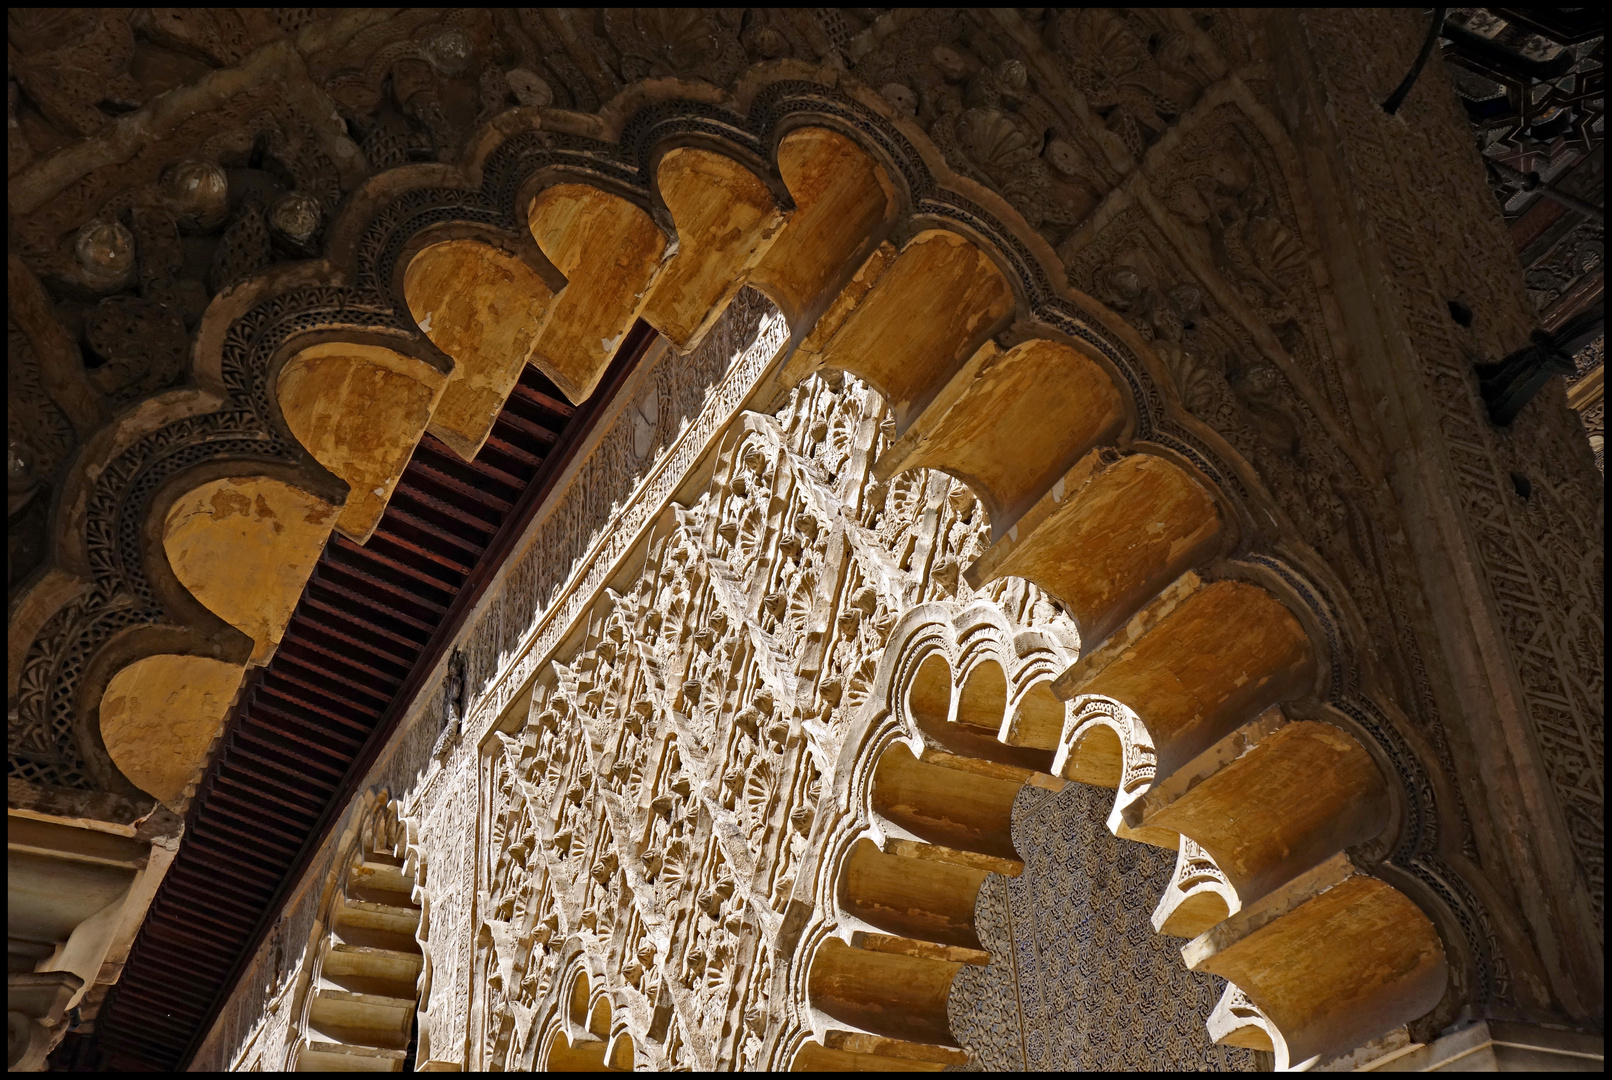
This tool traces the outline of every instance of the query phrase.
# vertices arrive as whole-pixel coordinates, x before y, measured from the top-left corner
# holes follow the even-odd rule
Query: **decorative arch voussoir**
[[[1008,828],[1014,793],[1027,781],[1054,788],[1067,778],[1116,790],[1107,826],[1117,836],[1178,851],[1176,868],[1153,916],[1157,931],[1195,938],[1184,953],[1189,967],[1224,974],[1234,986],[1206,1023],[1219,1042],[1272,1050],[1283,1064],[1295,1065],[1347,1049],[1387,1024],[1409,1022],[1436,1005],[1445,988],[1446,956],[1439,935],[1404,893],[1356,866],[1348,853],[1376,840],[1389,825],[1391,798],[1382,770],[1350,728],[1285,716],[1277,702],[1315,694],[1317,671],[1310,653],[1313,630],[1246,574],[1182,581],[1177,595],[1123,643],[1112,642],[1059,677],[1060,690],[1090,686],[1070,703],[1047,771],[1025,769],[1002,738],[959,743],[952,732],[972,725],[957,706],[973,679],[1001,664],[1003,709],[1017,687],[1050,681],[1066,658],[981,607],[954,612],[942,603],[913,608],[893,627],[860,734],[848,738],[835,785],[845,811],[815,836],[824,858],[818,878],[839,917],[802,936],[796,962],[806,965],[811,1038],[798,1043],[796,1065],[881,1064],[885,1059],[947,1064],[956,1050],[944,1017],[945,988],[963,964],[986,962],[972,929],[973,900],[985,874],[1020,872]],[[1226,624],[1228,602],[1266,624],[1285,618],[1289,627],[1261,646],[1282,677],[1253,679],[1264,692],[1232,695],[1210,729],[1173,721],[1162,740],[1148,725],[1149,702],[1104,694],[1102,671],[1147,651],[1148,636],[1192,623],[1195,603]],[[1314,927],[1360,958],[1304,955]],[[1391,910],[1412,929],[1387,944],[1371,928]],[[1404,978],[1360,975],[1386,965]],[[893,978],[912,993],[888,993]],[[1237,809],[1241,790],[1256,802]]]
[[[406,1056],[426,975],[421,935],[423,910],[416,896],[418,861],[410,856],[409,828],[396,802],[385,789],[363,796],[348,823],[328,876],[318,918],[309,940],[297,992],[292,1003],[294,1021],[288,1052],[288,1069],[304,1071],[397,1071]]]
[[[795,1068],[935,1068],[968,1060],[948,1028],[946,1006],[951,980],[962,966],[990,962],[972,926],[975,898],[988,873],[1018,874],[1023,870],[1009,833],[1014,799],[1026,781],[1056,790],[1062,782],[1043,770],[1052,756],[996,741],[998,719],[983,725],[957,711],[975,679],[988,678],[1005,715],[1012,688],[1032,685],[1068,660],[1056,643],[1023,634],[990,604],[929,603],[910,609],[894,625],[867,704],[847,740],[834,776],[837,813],[819,822],[812,837],[820,860],[813,882],[838,917],[803,928],[791,965],[781,976],[809,1005],[809,1019],[799,1038],[779,1037]]]
[[[901,445],[887,468],[942,467],[979,485],[1001,547],[969,571],[971,584],[1024,571],[1010,559],[1044,523],[1071,525],[1037,502],[1099,492],[1134,509],[1150,482],[1180,514],[1161,557],[1113,572],[1124,587],[1075,611],[1083,640],[1078,659],[982,610],[923,604],[896,623],[865,709],[836,769],[835,810],[816,821],[811,881],[836,918],[798,930],[799,951],[780,979],[813,1014],[773,1044],[798,1065],[960,1062],[945,1019],[946,988],[961,965],[984,962],[972,925],[973,896],[987,872],[1015,873],[1011,840],[1002,848],[1004,796],[1026,782],[1056,789],[1068,778],[1117,788],[1113,832],[1179,850],[1176,898],[1162,898],[1157,924],[1167,932],[1215,917],[1187,947],[1188,965],[1242,980],[1210,1020],[1213,1031],[1297,1063],[1428,1011],[1443,992],[1444,948],[1417,903],[1461,903],[1442,866],[1419,855],[1400,870],[1423,885],[1406,891],[1348,861],[1396,819],[1378,805],[1385,756],[1405,790],[1403,835],[1437,835],[1426,779],[1388,715],[1353,683],[1355,643],[1328,594],[1288,562],[1257,553],[1252,471],[1183,415],[1155,378],[1158,361],[1114,313],[1066,287],[1057,255],[1000,197],[950,171],[930,139],[876,95],[831,73],[787,64],[748,78],[737,98],[705,86],[660,80],[631,87],[594,116],[530,109],[489,123],[461,166],[407,166],[366,183],[332,224],[327,259],[268,272],[215,298],[197,335],[196,379],[219,403],[102,453],[73,527],[90,586],[45,623],[25,661],[23,702],[67,787],[114,781],[96,732],[82,733],[126,640],[156,650],[164,618],[184,617],[178,638],[221,626],[152,567],[148,540],[162,500],[215,475],[289,476],[337,504],[345,486],[293,434],[275,391],[286,365],[311,348],[337,343],[389,348],[451,380],[483,340],[433,333],[438,306],[411,297],[410,270],[442,245],[464,244],[480,265],[527,273],[551,292],[542,309],[521,314],[503,346],[544,362],[543,334],[586,279],[535,222],[534,208],[571,185],[630,208],[639,259],[628,297],[595,326],[603,354],[676,274],[700,282],[683,310],[667,300],[656,316],[681,345],[691,345],[802,210],[777,161],[788,136],[814,126],[844,135],[874,163],[886,204],[869,211],[867,237],[834,249],[841,263],[812,278],[821,295],[790,298],[794,349],[783,382],[829,367],[853,371],[888,392]],[[1303,745],[1333,753],[1365,809],[1354,826],[1315,843],[1311,865],[1241,872],[1216,863],[1241,847],[1225,836],[1173,828],[1159,786],[1186,770],[1217,777]],[[1102,382],[1088,432],[1048,451],[1044,475],[1011,490],[1004,478],[1024,464],[922,459],[919,442],[940,440],[962,394],[947,392],[996,357],[1039,341],[1077,353]],[[753,242],[718,254],[734,263],[735,283],[687,271],[700,245],[677,235],[678,197],[662,189],[664,169],[681,155],[713,154],[738,185],[754,181]],[[1304,942],[1307,929],[1374,945],[1351,911],[1408,912],[1416,933],[1403,954],[1371,953],[1372,962],[1408,963],[1406,981],[1368,984],[1337,967],[1312,980],[1334,1003],[1304,1000],[1304,956],[1261,982],[1261,941]],[[926,244],[949,249],[935,277],[971,280],[952,297],[962,317],[938,333],[920,367],[874,368],[873,314],[915,294],[925,275],[903,276]],[[330,924],[360,925],[363,888],[397,894],[374,918],[394,930],[422,914],[384,808],[338,869]],[[1141,656],[1213,598],[1212,616],[1246,634],[1249,654],[1225,657],[1246,679],[1159,688]],[[367,1031],[328,956],[315,962],[302,1023]],[[606,1065],[618,1060],[617,1032],[586,1014],[547,1021],[537,1053],[597,1040]],[[379,1042],[306,1041],[304,1058],[330,1065],[351,1045],[399,1051],[389,1019]],[[1324,699],[1355,722],[1350,728],[1281,712],[1282,701]],[[1098,542],[1047,546],[1046,575],[1070,569]],[[442,422],[464,453],[478,445],[475,418]],[[579,400],[592,392],[602,365],[562,372]],[[1212,653],[1207,615],[1184,638],[1184,652]],[[948,809],[933,797],[939,777],[974,793]],[[1247,580],[1211,572],[1217,559],[1248,559]],[[420,952],[399,937],[387,947],[399,972]],[[509,373],[503,369],[473,410],[479,417]],[[1370,1021],[1341,1013],[1376,994]],[[400,985],[390,1012],[412,1015]]]

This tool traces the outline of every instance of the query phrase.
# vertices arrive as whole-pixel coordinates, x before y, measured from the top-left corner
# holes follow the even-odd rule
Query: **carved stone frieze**
[[[1428,383],[1452,427],[1446,427],[1453,462],[1463,485],[1463,502],[1476,528],[1498,601],[1506,614],[1512,647],[1518,651],[1524,686],[1535,702],[1529,711],[1540,725],[1547,762],[1573,770],[1568,762],[1578,759],[1592,774],[1600,772],[1598,739],[1585,728],[1563,740],[1547,736],[1553,710],[1545,699],[1556,696],[1565,714],[1587,718],[1600,712],[1599,689],[1590,685],[1584,698],[1566,686],[1583,667],[1567,658],[1542,664],[1523,658],[1548,642],[1572,655],[1598,650],[1599,619],[1581,624],[1572,606],[1551,602],[1549,595],[1599,596],[1601,519],[1590,498],[1558,504],[1556,554],[1523,556],[1516,543],[1538,542],[1527,497],[1515,489],[1506,493],[1502,473],[1546,467],[1547,500],[1557,484],[1599,488],[1583,468],[1587,456],[1561,444],[1555,454],[1529,453],[1524,444],[1562,440],[1575,424],[1558,400],[1541,400],[1533,410],[1535,423],[1518,426],[1515,436],[1486,432],[1469,418],[1473,399],[1469,388],[1440,374],[1459,360],[1460,327],[1428,317],[1420,308],[1435,308],[1438,286],[1451,286],[1445,265],[1435,266],[1402,243],[1411,237],[1394,231],[1383,236],[1399,273],[1396,282],[1415,312],[1417,340],[1426,358]],[[1416,188],[1428,225],[1453,238],[1455,222],[1465,209],[1459,201],[1481,199],[1481,193],[1423,186]],[[1461,283],[1502,325],[1521,304],[1506,273],[1496,271]],[[1361,126],[1361,182],[1404,185],[1408,179],[1390,158],[1380,155],[1380,135]],[[1560,793],[1567,813],[1601,821],[1600,796],[1565,781]],[[1469,157],[1469,149],[1449,132],[1427,125],[1433,154]],[[1600,854],[1589,855],[1588,836],[1576,840],[1595,897],[1601,888]],[[1468,242],[1473,246],[1499,244],[1500,236],[1479,234]],[[1340,29],[1329,22],[1317,30],[1334,34]],[[1348,78],[1340,69],[1333,78]]]
[[[1306,21],[1321,56],[1330,100],[1349,102],[1336,113],[1358,206],[1369,215],[1387,272],[1381,286],[1394,299],[1416,357],[1417,389],[1432,403],[1443,438],[1437,455],[1483,569],[1478,606],[1495,605],[1507,662],[1490,676],[1509,687],[1503,694],[1530,731],[1525,738],[1551,781],[1554,812],[1561,814],[1575,867],[1541,871],[1578,879],[1559,912],[1577,909],[1579,916],[1531,914],[1536,925],[1550,921],[1571,937],[1570,924],[1585,918],[1599,926],[1603,901],[1602,790],[1580,778],[1600,775],[1604,753],[1601,717],[1602,661],[1577,659],[1600,654],[1603,577],[1601,487],[1577,419],[1555,393],[1537,397],[1511,430],[1496,430],[1487,422],[1471,371],[1473,360],[1498,358],[1517,346],[1534,323],[1530,303],[1509,254],[1509,240],[1481,187],[1424,183],[1425,174],[1473,174],[1474,148],[1454,120],[1455,97],[1428,91],[1416,106],[1416,155],[1400,152],[1401,137],[1369,103],[1378,91],[1366,70],[1338,52],[1376,16],[1331,14]],[[1549,552],[1542,547],[1544,518],[1551,517]],[[1479,316],[1459,321],[1454,300]],[[1512,851],[1505,858],[1533,862],[1538,855]]]
[[[1377,659],[1388,667],[1403,699],[1417,703],[1413,719],[1447,770],[1452,766],[1443,723],[1426,674],[1412,616],[1421,602],[1402,577],[1408,554],[1396,533],[1379,526],[1393,517],[1369,446],[1358,439],[1337,346],[1327,327],[1333,307],[1304,237],[1313,227],[1299,217],[1283,165],[1292,166],[1292,148],[1279,157],[1243,97],[1199,112],[1182,121],[1179,155],[1161,157],[1114,199],[1108,223],[1073,236],[1062,248],[1074,285],[1114,305],[1150,343],[1167,368],[1183,406],[1228,441],[1253,468],[1298,535],[1326,558],[1364,617]],[[1432,830],[1411,847],[1431,844]]]
[[[484,782],[492,800],[476,963],[489,988],[479,1003],[481,1066],[540,1067],[558,1037],[573,1051],[583,1034],[565,1026],[570,966],[589,956],[593,993],[604,992],[627,1024],[639,1067],[761,1068],[781,1009],[770,1001],[780,930],[802,888],[796,877],[819,813],[826,764],[839,757],[850,717],[862,711],[890,628],[903,607],[933,597],[967,599],[956,565],[981,547],[985,519],[972,496],[945,477],[917,472],[887,485],[873,481],[868,467],[885,433],[880,400],[848,376],[804,383],[772,416],[747,414],[718,447],[713,482],[684,508],[674,504],[640,544],[644,560],[626,593],[609,592],[588,614],[584,636],[539,670],[531,694],[495,731],[483,758]],[[990,590],[1009,610],[1028,618],[1063,619],[1038,591],[1022,582]]]
[[[489,762],[497,847],[490,853],[486,964],[491,976],[483,1062],[532,1063],[548,1026],[542,1013],[566,979],[553,968],[573,938],[604,963],[594,980],[608,988],[618,1011],[658,1022],[665,1035],[651,1043],[638,1028],[641,1062],[706,1068],[755,1060],[769,991],[756,954],[781,919],[819,792],[818,766],[802,735],[800,649],[810,645],[824,564],[846,543],[827,514],[840,510],[821,474],[804,476],[764,417],[731,441],[718,466],[727,479],[685,511],[674,507],[646,542],[647,560],[634,589],[594,610],[581,651],[540,677],[525,715]],[[795,424],[795,442],[811,446],[809,421]],[[800,489],[802,480],[816,487],[811,502]],[[816,437],[832,446],[824,424]]]

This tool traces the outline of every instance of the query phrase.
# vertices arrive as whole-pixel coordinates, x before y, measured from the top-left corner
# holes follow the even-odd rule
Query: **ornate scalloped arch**
[[[428,991],[424,891],[419,882],[419,859],[398,803],[385,789],[365,794],[332,867],[293,1006],[294,1024],[288,1038],[287,1068],[297,1071],[395,1071],[409,1050],[419,1005]]]
[[[583,388],[610,341],[641,314],[688,345],[744,280],[782,290],[764,271],[769,250],[805,251],[824,262],[809,294],[777,297],[796,316],[785,384],[827,367],[851,371],[886,395],[897,421],[897,449],[881,472],[928,466],[968,478],[993,512],[994,545],[968,572],[972,583],[1023,576],[1065,603],[1081,631],[1083,653],[1058,677],[1014,683],[1018,643],[1007,637],[989,649],[1018,705],[1034,685],[1067,699],[1108,699],[1127,711],[1161,762],[1145,793],[1115,810],[1121,827],[1145,839],[1187,813],[1158,794],[1167,777],[1209,768],[1239,738],[1248,751],[1202,776],[1221,781],[1256,761],[1291,762],[1334,729],[1370,763],[1357,780],[1396,808],[1390,858],[1366,872],[1343,857],[1285,879],[1281,902],[1315,914],[1353,888],[1425,922],[1397,884],[1431,912],[1442,933],[1422,942],[1424,978],[1388,1011],[1401,1021],[1428,1012],[1443,991],[1444,946],[1480,980],[1493,969],[1480,903],[1441,858],[1433,785],[1391,709],[1357,685],[1355,616],[1321,560],[1308,550],[1277,550],[1265,523],[1281,516],[1245,461],[1180,406],[1157,358],[1113,312],[1062,285],[1055,254],[1000,198],[950,171],[928,139],[877,98],[826,73],[786,65],[751,74],[732,98],[700,85],[661,80],[629,89],[593,118],[550,109],[509,114],[488,125],[463,167],[412,166],[377,177],[355,196],[331,232],[330,256],[236,284],[213,301],[197,338],[195,402],[210,404],[120,444],[87,449],[76,471],[87,479],[82,503],[63,500],[58,550],[84,552],[83,590],[46,622],[25,655],[12,753],[38,781],[68,786],[118,782],[99,735],[99,690],[116,670],[143,656],[217,648],[244,663],[243,635],[200,613],[152,546],[176,498],[207,475],[281,475],[334,506],[351,502],[338,458],[298,440],[275,388],[289,363],[317,347],[384,350],[414,371],[432,406],[409,421],[416,439],[458,386],[469,387],[477,345],[432,321],[439,308],[410,295],[409,270],[424,253],[453,241],[483,244],[482,265],[519,265],[556,290],[531,332],[532,361]],[[916,722],[925,747],[1023,774],[1045,774],[1054,752],[1073,775],[1108,777],[1095,743],[1042,723],[985,732],[956,718],[961,683],[945,713]],[[849,142],[878,178],[888,204],[862,234],[814,248],[787,223],[817,221],[857,191],[792,189],[811,162],[783,163],[791,138],[818,129]],[[1369,1034],[1301,1003],[1288,1009],[1282,994],[1316,973],[1299,965],[1278,988],[1243,987],[1284,1033],[1295,1062]],[[575,254],[600,235],[624,246],[642,291],[612,292]],[[1197,964],[1236,967],[1239,947],[1276,932],[1247,920],[1196,938]],[[712,198],[751,208],[737,248],[699,231],[702,182]],[[1380,841],[1367,824],[1348,832],[1351,846]],[[1110,395],[1097,417],[1087,416],[1093,386]],[[1306,718],[1330,707],[1347,725]],[[362,536],[361,514],[337,527]],[[451,428],[473,446],[474,424]],[[37,744],[18,756],[16,731]],[[916,716],[910,698],[891,714]]]
[[[525,1059],[540,1071],[631,1071],[637,1062],[625,1011],[607,987],[604,973],[580,940],[570,939],[562,952],[571,954],[564,959],[554,995],[544,1016],[533,1024]]]

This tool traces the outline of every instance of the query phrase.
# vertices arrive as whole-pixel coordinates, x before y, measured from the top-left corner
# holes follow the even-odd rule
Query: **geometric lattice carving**
[[[1175,862],[1168,851],[1115,838],[1103,825],[1113,794],[1085,784],[1072,783],[1057,795],[1026,786],[1014,807],[1014,844],[1027,855],[1022,876],[988,879],[975,910],[979,934],[992,957],[989,967],[964,967],[954,984],[949,1009],[954,1032],[989,1070],[1253,1070],[1259,1066],[1249,1050],[1215,1045],[1204,1025],[1225,983],[1217,978],[1193,973],[1181,967],[1177,942],[1159,935],[1144,915],[1147,904],[1165,888]]]

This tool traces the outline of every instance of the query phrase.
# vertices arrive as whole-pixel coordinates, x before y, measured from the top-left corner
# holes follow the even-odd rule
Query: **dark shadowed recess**
[[[456,634],[589,430],[657,335],[641,321],[628,333],[590,402],[573,409],[549,380],[528,365],[476,460],[465,464],[430,434],[421,439],[372,538],[364,546],[334,534],[315,567],[278,649],[268,664],[252,672],[227,725],[223,743],[189,807],[181,847],[152,904],[123,972],[89,1031],[70,1034],[51,1059],[55,1069],[173,1070],[188,1061],[268,931],[289,890],[298,880]]]

